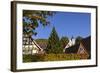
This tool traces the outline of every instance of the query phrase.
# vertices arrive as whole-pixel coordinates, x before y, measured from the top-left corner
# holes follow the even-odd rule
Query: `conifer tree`
[[[64,52],[63,51],[63,49],[61,49],[59,38],[59,37],[56,31],[55,27],[53,27],[52,31],[48,40],[47,48],[46,49],[46,53],[51,53],[56,54]]]

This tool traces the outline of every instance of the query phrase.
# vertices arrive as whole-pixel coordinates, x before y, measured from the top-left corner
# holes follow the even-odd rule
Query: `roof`
[[[80,44],[77,44],[68,48],[65,49],[65,53],[77,53],[78,50],[81,43],[83,46],[84,46],[88,53],[89,55],[91,52],[91,37],[89,37],[91,36],[87,37],[81,40]]]
[[[34,44],[41,50],[43,49],[36,43],[38,42],[34,42],[36,41],[32,39]]]
[[[38,42],[37,43],[42,49],[46,49],[47,45],[47,43],[48,43],[46,39],[45,40],[41,39],[39,39],[34,41]]]
[[[69,40],[69,41],[67,45],[66,44],[65,48],[72,47],[70,46],[75,45],[75,39],[72,39],[73,37],[70,39]]]
[[[81,43],[85,48],[90,55],[91,51],[91,37],[89,37],[91,36],[87,37],[83,39],[82,39]]]
[[[77,53],[78,49],[80,45],[81,44],[77,44],[77,45],[72,46],[68,48],[66,48],[65,53]]]

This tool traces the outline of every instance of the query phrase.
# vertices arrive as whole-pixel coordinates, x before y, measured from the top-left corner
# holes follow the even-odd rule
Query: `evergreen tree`
[[[53,27],[52,31],[48,40],[47,48],[46,49],[46,53],[52,53],[56,54],[61,53],[63,52],[63,48],[62,50],[61,48],[59,40],[59,37],[55,29],[55,27]]]
[[[78,36],[75,41],[75,44],[79,44],[82,39],[82,37],[80,36]]]
[[[68,37],[62,37],[60,41],[60,46],[61,44],[62,48],[66,48],[64,47],[68,44],[69,40]]]

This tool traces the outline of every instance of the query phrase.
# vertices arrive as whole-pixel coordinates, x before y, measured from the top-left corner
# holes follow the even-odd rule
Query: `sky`
[[[37,27],[36,32],[39,33],[35,36],[32,37],[36,39],[40,38],[44,39],[48,39],[48,37],[49,37],[53,27],[55,27],[55,28],[57,32],[59,37],[62,38],[60,37],[65,36],[71,38],[73,36],[75,38],[78,36],[80,36],[84,38],[90,35],[91,33],[91,27],[90,29],[91,25],[91,19],[90,21],[91,17],[91,14],[89,13],[83,13],[69,12],[56,12],[56,14],[52,17],[48,17],[49,22],[50,20],[50,25],[49,25],[45,27],[44,27],[40,24],[38,28]]]

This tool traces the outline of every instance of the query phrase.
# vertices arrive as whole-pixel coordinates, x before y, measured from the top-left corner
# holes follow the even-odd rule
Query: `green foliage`
[[[70,60],[80,60],[80,55],[76,54],[46,54],[44,58],[44,61],[57,61]]]
[[[33,62],[46,61],[62,61],[67,60],[65,61],[70,60],[75,60],[88,59],[88,55],[82,54],[45,54],[43,55],[23,55],[23,62]]]
[[[66,48],[64,47],[68,44],[69,40],[68,37],[62,37],[60,41],[60,43],[63,49],[64,48]]]
[[[34,62],[43,61],[44,59],[44,55],[23,55],[23,62]]]
[[[32,55],[23,55],[23,62],[32,62]]]
[[[80,36],[78,36],[75,41],[75,44],[79,44],[80,42],[83,38]]]
[[[47,48],[46,49],[46,53],[54,53],[55,54],[64,52],[63,51],[63,49],[62,49],[60,44],[59,37],[55,29],[55,27],[53,27],[52,31],[48,40]]]
[[[29,36],[34,35],[38,34],[37,33],[35,30],[39,25],[40,24],[44,25],[42,26],[46,26],[51,23],[46,19],[50,16],[52,16],[56,13],[54,12],[46,11],[42,11],[28,10],[23,10],[23,30],[24,34],[28,34]],[[31,22],[25,22],[24,18],[25,18],[29,21]]]

